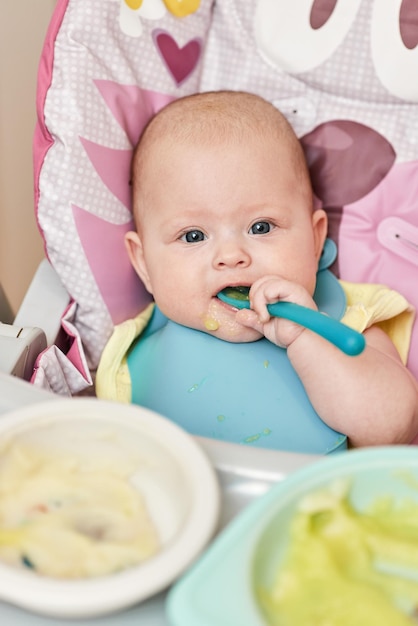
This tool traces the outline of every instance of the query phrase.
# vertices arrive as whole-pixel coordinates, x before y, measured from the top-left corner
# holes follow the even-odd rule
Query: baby
[[[133,266],[156,302],[138,317],[117,327],[103,355],[97,375],[97,392],[100,397],[136,402],[166,415],[194,434],[300,452],[326,453],[345,448],[347,436],[352,446],[361,446],[410,442],[418,431],[418,386],[405,364],[414,314],[404,297],[382,286],[354,285],[331,279],[331,273],[320,268],[327,231],[327,215],[322,209],[313,210],[313,195],[303,151],[289,123],[275,107],[258,96],[246,93],[221,91],[184,97],[163,108],[148,124],[135,151],[133,161],[133,201],[136,230],[126,234],[126,246]],[[282,299],[334,316],[365,334],[366,348],[359,356],[348,356],[318,334],[282,318],[270,317],[266,305]],[[222,302],[216,294],[227,287],[249,287],[251,310],[239,310]],[[318,285],[322,281],[325,285],[319,298]]]

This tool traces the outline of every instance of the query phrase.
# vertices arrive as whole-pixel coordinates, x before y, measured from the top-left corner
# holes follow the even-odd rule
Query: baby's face
[[[251,139],[243,143],[215,143],[211,146],[177,144],[174,148],[165,144],[153,150],[146,171],[145,203],[137,213],[141,245],[134,249],[132,262],[163,313],[177,323],[212,334],[227,341],[242,342],[254,341],[261,336],[254,330],[244,327],[236,321],[234,310],[216,297],[218,292],[228,286],[250,286],[257,279],[266,275],[277,275],[302,285],[312,294],[315,287],[318,258],[322,249],[323,237],[313,223],[308,193],[301,191],[301,184],[294,172],[285,149],[277,141]]]

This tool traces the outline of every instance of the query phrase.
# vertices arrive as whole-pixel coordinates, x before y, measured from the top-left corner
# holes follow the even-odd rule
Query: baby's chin
[[[242,331],[239,333],[234,334],[230,334],[223,332],[218,334],[214,333],[209,333],[217,338],[224,341],[231,343],[250,343],[255,342],[261,339],[262,335],[256,331],[250,329],[241,327]]]
[[[219,328],[218,330],[209,330],[205,329],[206,333],[223,341],[227,341],[230,343],[251,343],[260,339],[261,339],[262,335],[258,332],[251,328],[246,328],[242,325],[239,330],[235,329],[231,330],[223,328]]]
[[[252,328],[246,327],[239,323],[233,318],[226,316],[217,316],[216,318],[209,315],[203,318],[203,328],[199,329],[221,340],[233,343],[248,343],[258,341],[262,336],[259,332]]]

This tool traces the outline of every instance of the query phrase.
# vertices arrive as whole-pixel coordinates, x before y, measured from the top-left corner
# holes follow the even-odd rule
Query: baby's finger
[[[267,321],[269,315],[265,305],[280,301],[289,301],[311,308],[316,308],[311,296],[307,290],[302,286],[287,280],[277,277],[266,277],[265,279],[255,282],[250,291],[251,308],[257,311],[260,317],[263,321]]]
[[[260,320],[258,315],[255,311],[248,309],[242,309],[237,312],[236,317],[237,321],[244,326],[252,328],[256,330],[261,333],[263,332],[263,325]]]

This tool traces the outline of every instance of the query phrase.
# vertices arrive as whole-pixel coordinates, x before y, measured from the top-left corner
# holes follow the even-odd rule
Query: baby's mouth
[[[219,337],[222,331],[222,337],[234,342],[239,341],[242,336],[247,337],[247,329],[243,329],[241,322],[237,319],[235,314],[241,309],[249,309],[250,305],[249,294],[250,286],[230,285],[219,291],[211,301],[207,317],[204,321],[206,329],[210,331],[216,331],[222,327],[219,333]],[[212,327],[213,321],[216,325],[216,328]],[[217,304],[217,299],[223,305]],[[248,341],[246,337],[244,341]]]
[[[221,291],[218,295],[218,298],[222,299],[222,296],[225,296],[226,298],[240,301],[249,301],[249,293],[250,287],[246,286],[228,286]]]

